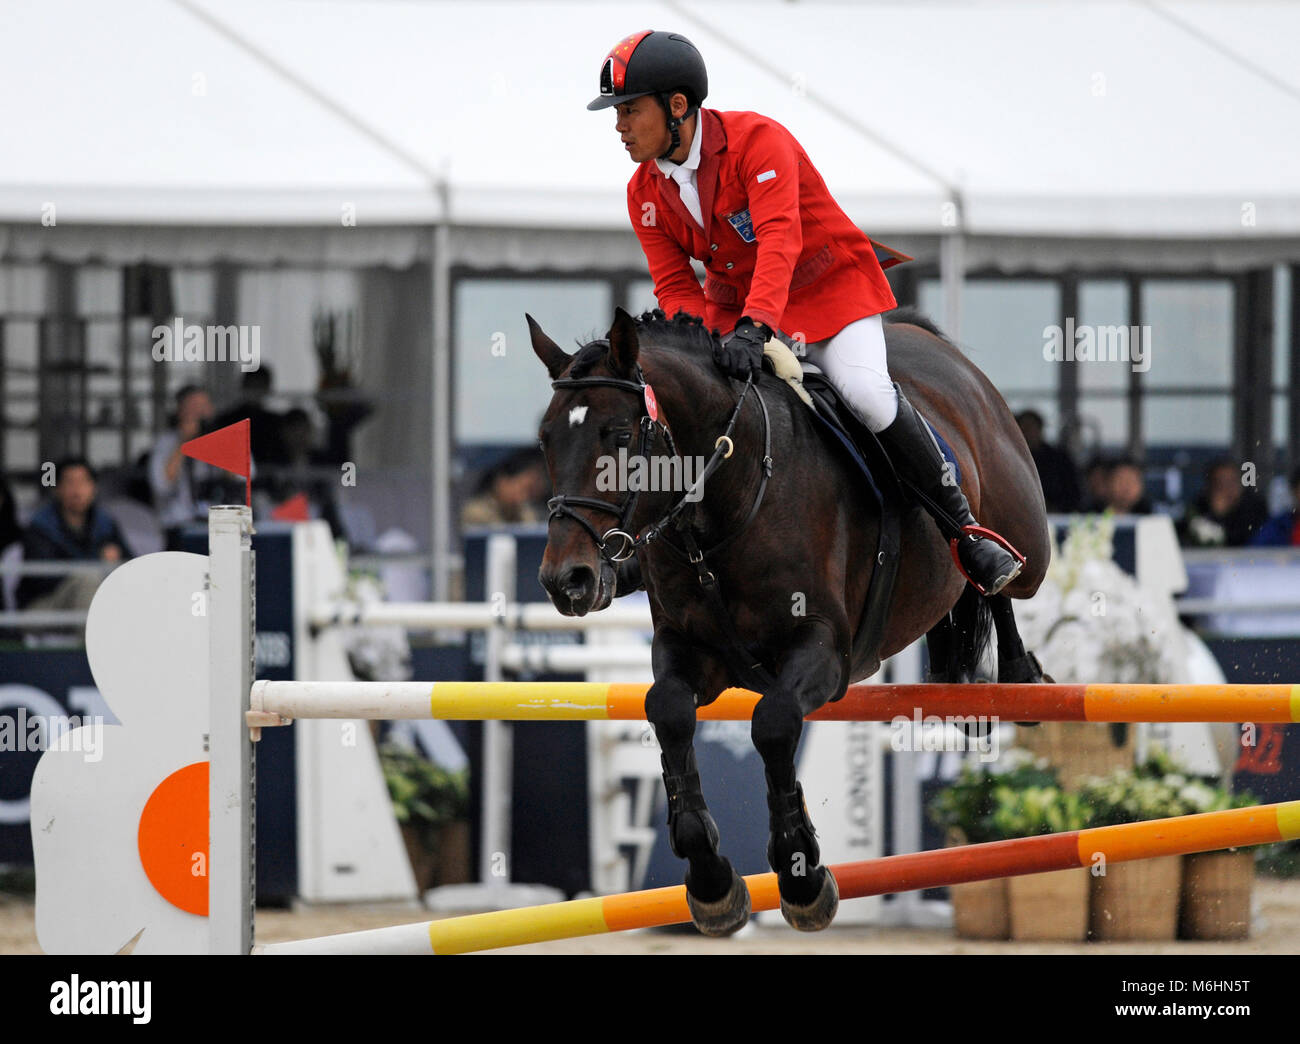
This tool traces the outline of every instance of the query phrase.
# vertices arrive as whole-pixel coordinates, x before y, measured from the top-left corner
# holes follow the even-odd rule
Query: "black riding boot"
[[[940,508],[938,513],[922,498],[921,503],[936,521],[943,536],[951,542],[955,537],[958,556],[968,579],[986,595],[996,594],[1020,572],[1023,562],[994,540],[963,532],[965,527],[977,525],[964,494],[952,475],[948,464],[927,424],[907,399],[897,383],[898,412],[895,420],[877,435],[889,453],[900,476]]]

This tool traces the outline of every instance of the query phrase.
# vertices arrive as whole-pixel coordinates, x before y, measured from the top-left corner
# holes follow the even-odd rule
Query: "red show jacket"
[[[912,259],[870,239],[840,209],[801,146],[784,126],[754,112],[699,110],[702,139],[697,186],[708,231],[698,226],[681,201],[678,185],[651,161],[639,165],[628,185],[628,212],[648,261],[660,307],[670,316],[681,310],[702,317],[709,327],[726,334],[742,315],[809,343],[827,339],[855,320],[894,308],[897,304],[882,269]],[[691,256],[702,261],[707,271],[703,289],[689,264]]]

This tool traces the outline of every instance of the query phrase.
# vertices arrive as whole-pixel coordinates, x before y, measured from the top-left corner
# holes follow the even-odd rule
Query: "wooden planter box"
[[[949,888],[953,911],[953,923],[956,937],[968,939],[1005,940],[1010,938],[1010,910],[1007,878],[954,885]]]
[[[1090,937],[1097,940],[1174,940],[1177,932],[1183,868],[1183,856],[1167,856],[1107,865],[1105,875],[1091,878]]]
[[[1056,769],[1063,789],[1074,792],[1081,778],[1092,775],[1104,776],[1118,769],[1132,769],[1135,756],[1135,727],[1098,725],[1094,723],[1044,722],[1035,727],[1017,729],[1015,745],[1047,760]]]
[[[1251,916],[1251,899],[1254,881],[1255,855],[1253,849],[1196,854],[1184,857],[1184,866],[1179,936],[1188,939],[1221,940],[1249,938]]]
[[[470,880],[469,826],[467,822],[456,821],[442,825],[437,832],[437,840],[432,847],[424,845],[419,828],[408,824],[402,824],[401,832],[420,894],[439,885],[464,883]]]
[[[1021,941],[1035,940],[1080,941],[1086,939],[1088,928],[1089,870],[1080,868],[1014,877],[1007,880],[1010,916],[1010,938]]]
[[[472,864],[470,846],[470,827],[468,822],[460,820],[444,824],[439,833],[439,869],[436,885],[446,885],[466,883],[472,880]]]

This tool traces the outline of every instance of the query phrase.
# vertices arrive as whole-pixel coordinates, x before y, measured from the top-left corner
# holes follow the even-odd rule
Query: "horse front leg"
[[[847,647],[847,633],[837,635],[831,625],[822,619],[811,619],[801,627],[779,670],[775,690],[762,694],[752,718],[752,739],[765,764],[770,834],[768,849],[769,866],[777,873],[782,913],[791,926],[802,931],[817,931],[829,926],[837,911],[839,895],[834,876],[820,862],[820,851],[795,770],[795,755],[806,715],[824,704],[845,686],[848,662],[839,650]]]
[[[693,744],[696,722],[697,692],[701,690],[701,666],[698,653],[678,635],[661,631],[655,634],[652,655],[655,681],[646,695],[646,713],[661,746],[661,761],[668,800],[669,845],[676,856],[688,860],[685,882],[692,919],[698,930],[709,936],[729,936],[747,923],[752,909],[747,887],[728,859],[719,854],[720,833],[704,801]]]

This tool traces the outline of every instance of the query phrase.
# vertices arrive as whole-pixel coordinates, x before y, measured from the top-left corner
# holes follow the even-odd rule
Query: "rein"
[[[702,583],[712,582],[713,575],[704,564],[704,556],[721,548],[743,533],[757,514],[773,469],[770,421],[766,404],[750,374],[722,434],[716,439],[713,453],[695,482],[668,511],[636,537],[627,530],[640,493],[640,488],[629,490],[621,505],[594,497],[559,494],[548,501],[549,518],[566,517],[574,519],[589,533],[603,559],[615,565],[626,560],[661,534],[671,524],[682,530],[687,547],[684,551],[665,538],[663,544],[696,566]],[[742,525],[706,550],[700,550],[683,516],[692,495],[703,488],[708,479],[734,451],[733,433],[750,388],[756,393],[764,424],[764,451],[760,484],[750,509]],[[643,457],[651,440],[660,432],[670,454],[679,456],[666,422],[659,419],[658,403],[638,363],[633,380],[608,377],[560,378],[551,382],[554,389],[597,386],[611,386],[637,394],[645,411],[640,418],[637,456]],[[572,509],[576,506],[594,509],[616,516],[617,524],[601,535],[589,521]]]
[[[716,620],[731,647],[729,651],[731,663],[749,687],[759,692],[770,692],[776,684],[775,678],[752,652],[738,632],[721,595],[715,574],[707,567],[706,555],[716,552],[742,534],[756,517],[773,470],[770,419],[766,404],[751,372],[709,461],[695,483],[660,519],[645,529],[641,535],[634,538],[627,529],[640,490],[631,490],[621,505],[586,496],[560,495],[548,500],[549,518],[571,517],[589,532],[603,559],[615,565],[624,561],[664,532],[671,524],[681,531],[684,550],[664,536],[661,543],[695,566],[701,588],[711,601]],[[722,462],[730,458],[734,450],[732,435],[750,388],[754,389],[763,419],[764,443],[760,482],[751,507],[741,525],[705,550],[700,548],[685,513],[691,494],[700,490]],[[641,418],[638,455],[642,455],[651,438],[661,429],[669,451],[678,456],[667,424],[659,420],[657,401],[638,364],[635,370],[635,380],[604,377],[564,378],[552,381],[552,388],[610,386],[639,394],[646,412]],[[587,520],[572,510],[571,505],[597,509],[616,516],[619,523],[601,536]],[[609,549],[612,539],[623,541],[618,554]]]

